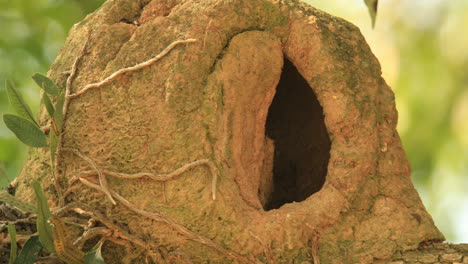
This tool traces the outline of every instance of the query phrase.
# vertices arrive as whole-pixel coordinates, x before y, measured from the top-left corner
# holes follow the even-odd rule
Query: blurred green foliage
[[[373,30],[363,0],[305,0],[310,4],[331,14],[345,18],[358,26],[381,63],[383,76],[395,92],[399,119],[398,129],[412,167],[412,178],[426,206],[434,218],[436,223],[450,241],[468,243],[468,137],[468,0],[415,0],[411,1],[395,0],[379,0],[379,17]],[[45,73],[61,48],[71,26],[101,5],[104,0],[0,0],[0,76],[0,113],[10,112],[4,87],[5,78],[11,78],[37,114],[39,99],[39,90],[30,77],[35,72]],[[17,175],[25,156],[26,149],[0,121],[0,171],[3,165],[10,181]],[[4,186],[8,183],[2,178],[0,185]]]
[[[69,30],[73,24],[79,22],[87,14],[93,11],[102,4],[104,0],[19,0],[12,1],[5,0],[0,0],[0,113],[14,113],[9,105],[5,87],[5,79],[11,79],[25,98],[28,104],[32,106],[34,114],[37,115],[39,103],[39,89],[30,77],[36,72],[46,73],[62,46]],[[15,178],[26,155],[26,147],[18,141],[6,127],[4,123],[0,121],[0,167],[4,167],[7,176],[10,181]],[[0,187],[8,184],[5,177],[0,177]]]

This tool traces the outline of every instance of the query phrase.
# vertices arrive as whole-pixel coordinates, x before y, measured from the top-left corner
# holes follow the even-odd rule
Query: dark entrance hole
[[[285,58],[282,74],[272,103],[269,109],[266,124],[266,135],[274,141],[273,190],[268,200],[264,206],[265,210],[276,209],[287,203],[302,201],[321,189],[325,181],[330,153],[330,141],[324,121],[323,110],[313,91],[291,62]]]

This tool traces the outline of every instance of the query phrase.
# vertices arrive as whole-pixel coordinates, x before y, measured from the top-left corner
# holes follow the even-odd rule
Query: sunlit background
[[[306,0],[310,4],[331,14],[347,19],[358,26],[381,63],[384,77],[395,93],[399,118],[398,129],[412,167],[412,179],[432,217],[450,242],[468,243],[468,0],[380,0],[376,25],[373,29],[363,0]],[[30,77],[35,72],[45,73],[62,47],[68,31],[72,25],[100,6],[104,0],[0,0],[0,113],[12,112],[8,105],[7,95],[3,85],[5,78],[11,78],[36,113],[39,105],[39,91]],[[6,186],[18,173],[26,154],[26,147],[18,142],[12,133],[0,121],[0,177],[0,186]]]

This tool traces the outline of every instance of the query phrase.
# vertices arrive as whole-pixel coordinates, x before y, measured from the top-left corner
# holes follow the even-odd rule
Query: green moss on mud
[[[267,18],[267,22],[265,26],[265,30],[268,31],[273,32],[277,30],[275,29],[281,28],[286,26],[288,22],[288,18],[283,14],[281,12],[278,7],[278,5],[274,4],[270,1],[266,0],[262,0],[262,10]]]

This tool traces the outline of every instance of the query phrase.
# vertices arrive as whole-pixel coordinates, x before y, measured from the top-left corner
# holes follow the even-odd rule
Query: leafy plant
[[[10,103],[17,115],[7,114],[3,116],[4,121],[8,128],[25,144],[32,147],[45,147],[49,146],[46,139],[46,134],[42,131],[40,126],[33,116],[31,109],[25,102],[21,94],[14,86],[13,82],[7,79],[6,84],[6,89]],[[39,87],[44,90],[43,99],[44,104],[51,119],[51,128],[57,137],[61,132],[63,124],[63,107],[65,100],[65,95],[51,79],[39,73],[35,73],[32,77]],[[56,143],[53,148],[50,152],[55,152]],[[55,104],[51,103],[55,100]]]
[[[25,118],[18,116],[10,114],[4,114],[3,117],[4,122],[9,129],[16,135],[18,139],[27,145],[34,147],[47,147],[47,140],[45,135],[39,127],[29,120]]]
[[[39,87],[44,90],[42,100],[50,117],[50,126],[48,135],[44,132],[34,118],[30,108],[25,102],[21,94],[15,88],[11,81],[6,81],[6,87],[10,103],[17,115],[9,114],[2,115],[6,125],[17,137],[22,142],[31,147],[50,147],[52,173],[54,173],[55,158],[55,154],[61,135],[63,128],[63,109],[65,102],[65,95],[54,82],[42,74],[36,73],[32,77]],[[84,253],[75,248],[67,247],[63,247],[65,241],[63,241],[66,236],[64,229],[58,232],[62,226],[54,226],[49,222],[54,219],[47,203],[47,199],[39,183],[35,180],[32,184],[36,195],[37,207],[19,200],[5,191],[0,191],[0,201],[5,202],[24,211],[37,214],[37,220],[36,224],[39,235],[30,237],[25,244],[18,257],[15,262],[16,254],[16,245],[14,227],[9,227],[9,232],[12,239],[12,245],[10,257],[10,264],[34,263],[39,251],[43,248],[50,252],[56,252],[66,257],[63,259],[68,263],[75,263],[81,253],[84,258]],[[102,241],[100,242],[86,254],[86,263],[105,264],[101,254]],[[54,237],[55,233],[64,233],[59,243],[54,243]]]
[[[20,116],[26,119],[31,122],[36,126],[39,127],[38,123],[35,120],[32,113],[31,109],[25,102],[21,94],[16,90],[12,81],[10,80],[6,80],[6,84],[5,84],[9,100],[11,105],[16,113]]]
[[[38,207],[34,206],[19,200],[5,191],[0,191],[0,201],[5,202],[22,210],[32,213],[37,213],[37,219],[36,224],[39,235],[37,236],[32,236],[28,239],[17,257],[16,235],[16,231],[14,225],[9,223],[8,228],[8,232],[11,238],[11,246],[9,264],[22,264],[33,263],[36,258],[39,251],[43,248],[47,249],[50,252],[55,252],[53,241],[52,228],[48,220],[52,215],[47,203],[47,199],[39,183],[36,181],[32,184],[36,194],[36,198],[38,202]]]
[[[35,73],[32,77],[32,78],[46,93],[51,95],[58,96],[60,91],[59,90],[58,86],[51,80],[45,76],[39,73]]]
[[[20,92],[14,86],[13,81],[7,80],[5,85],[10,103],[17,115],[9,114],[3,115],[3,120],[6,125],[16,136],[20,141],[29,146],[38,148],[45,147],[50,147],[51,163],[51,167],[54,168],[55,160],[55,154],[63,127],[63,109],[65,101],[65,95],[53,81],[40,73],[36,73],[32,77],[39,87],[44,90],[43,97],[43,102],[51,119],[50,124],[49,142],[47,142],[47,134],[41,128],[38,123],[34,118],[31,109],[25,102]]]
[[[43,248],[50,252],[55,252],[54,241],[52,227],[48,220],[52,215],[52,214],[47,203],[47,199],[40,185],[36,180],[32,184],[36,195],[36,199],[38,204],[37,207],[24,202],[9,194],[5,191],[0,191],[0,201],[5,202],[24,211],[37,214],[37,219],[36,224],[39,235],[37,236],[31,236],[27,241],[17,257],[16,237],[16,232],[14,227],[15,226],[9,223],[8,228],[8,233],[10,234],[11,240],[10,260],[9,264],[24,264],[33,263],[37,257],[38,252]]]

